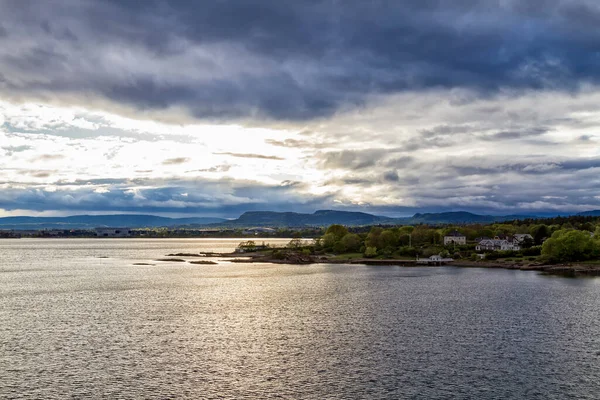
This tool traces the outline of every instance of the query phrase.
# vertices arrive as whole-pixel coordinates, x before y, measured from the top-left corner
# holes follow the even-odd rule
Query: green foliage
[[[344,245],[341,241],[336,241],[333,246],[333,251],[336,253],[343,253],[347,250],[346,249]]]
[[[387,227],[382,226],[346,228],[340,225],[333,225],[326,229],[323,237],[315,240],[312,250],[321,253],[327,252],[344,253],[358,253],[370,257],[380,256],[391,257],[403,257],[428,256],[438,254],[445,250],[451,253],[454,259],[471,257],[475,250],[475,238],[492,237],[496,235],[510,235],[516,233],[530,233],[534,239],[521,244],[521,251],[488,252],[487,259],[534,257],[544,254],[544,258],[558,261],[587,259],[600,256],[600,218],[584,217],[574,217],[560,217],[544,220],[532,220],[496,223],[486,225],[482,224],[430,226],[422,224],[417,226]],[[466,245],[443,246],[443,234],[457,229],[466,235],[469,241]],[[567,246],[558,245],[556,238],[567,232],[576,232],[569,235],[576,235]],[[294,241],[288,245],[301,249],[305,247]],[[583,233],[582,229],[596,232],[592,239],[587,231]],[[548,243],[543,251],[542,242],[547,239]],[[563,225],[570,229],[560,230]],[[558,244],[562,243],[565,239],[559,239]],[[552,236],[556,231],[558,236]]]
[[[364,256],[369,258],[376,257],[377,255],[377,249],[376,247],[368,246],[365,251]]]
[[[326,233],[323,237],[322,239],[323,247],[327,249],[332,249],[336,242],[337,242],[336,237],[333,233]]]
[[[425,257],[429,257],[433,255],[437,255],[443,252],[446,252],[446,255],[448,252],[442,247],[428,247],[422,250],[422,255]]]
[[[362,244],[362,241],[359,235],[351,233],[349,233],[342,237],[341,242],[346,252],[354,252],[359,251]]]
[[[279,250],[274,250],[272,254],[273,258],[276,259],[280,259],[278,260],[284,259],[285,256],[283,252]]]
[[[534,247],[527,248],[522,250],[521,252],[523,255],[524,256],[537,256],[541,255],[542,247],[543,246],[532,246]]]
[[[599,244],[590,236],[589,232],[580,231],[569,229],[563,229],[557,231],[547,240],[543,244],[541,253],[545,260],[553,262],[584,261],[598,256],[599,250]]]
[[[519,257],[521,254],[519,252],[513,251],[495,251],[497,252],[486,253],[486,259],[491,260],[496,260],[502,258]]]
[[[250,240],[242,242],[238,245],[238,248],[243,249],[248,251],[252,251],[256,248],[256,244],[254,241]]]
[[[416,248],[407,246],[403,246],[399,248],[398,253],[400,256],[415,257],[418,255],[418,252]]]
[[[296,249],[298,249],[303,246],[303,244],[302,240],[298,238],[294,238],[288,243],[286,247]]]
[[[342,239],[347,233],[348,235],[348,229],[345,227],[341,225],[333,224],[335,225],[331,225],[327,230],[325,235],[330,234],[334,235],[336,241],[338,241]]]

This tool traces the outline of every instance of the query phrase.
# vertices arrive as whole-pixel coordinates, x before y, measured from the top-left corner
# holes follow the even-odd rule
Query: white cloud
[[[314,207],[339,205],[360,209],[407,207],[489,210],[576,210],[597,207],[600,182],[590,174],[600,150],[596,143],[600,136],[599,89],[589,88],[577,95],[549,92],[503,93],[494,97],[480,98],[467,91],[432,91],[374,98],[364,108],[347,110],[329,118],[300,124],[266,123],[262,127],[241,125],[173,124],[150,120],[138,120],[102,111],[37,104],[0,103],[0,113],[11,126],[0,131],[0,148],[28,148],[18,152],[5,152],[0,159],[0,183],[14,190],[38,189],[46,193],[65,192],[60,204],[91,204],[99,208],[98,198],[111,203],[107,208],[116,206],[184,209],[206,204],[227,206],[239,204],[263,204],[265,209],[278,200],[294,209],[294,195],[304,205],[312,199],[325,202]],[[257,187],[285,187],[286,197],[273,196],[275,192]],[[233,193],[230,184],[221,182],[236,182],[236,187],[248,186],[248,193]],[[152,199],[146,197],[149,190],[162,188],[170,189]],[[257,157],[231,157],[231,154],[274,156],[270,159]],[[561,198],[563,190],[570,190],[571,195]],[[85,198],[77,193],[85,187]],[[148,178],[155,183],[146,186]],[[180,159],[186,162],[165,162]]]

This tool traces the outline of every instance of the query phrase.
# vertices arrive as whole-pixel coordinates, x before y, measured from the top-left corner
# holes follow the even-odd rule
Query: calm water
[[[533,272],[450,268],[417,268],[322,265],[305,266],[221,263],[209,266],[151,261],[172,252],[231,251],[240,240],[0,240],[0,398],[102,398],[111,399],[170,398],[413,399],[600,399],[600,279],[548,278]],[[135,262],[149,262],[157,265],[139,267]]]

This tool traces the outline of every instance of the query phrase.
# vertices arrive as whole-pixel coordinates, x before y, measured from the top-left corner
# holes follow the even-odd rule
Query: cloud
[[[318,156],[321,160],[320,163],[320,167],[324,169],[339,169],[358,170],[373,167],[382,158],[393,152],[393,150],[373,148],[375,149],[333,151],[319,154]]]
[[[47,178],[52,176],[58,171],[54,170],[26,170],[22,171],[19,171],[20,174],[25,175],[29,175],[36,178]]]
[[[178,158],[173,158],[167,159],[162,162],[163,165],[177,165],[187,163],[190,159],[186,157],[176,157]]]
[[[226,216],[237,216],[248,210],[268,210],[285,211],[292,209],[307,212],[331,202],[329,195],[314,196],[304,195],[297,190],[303,188],[297,184],[267,185],[251,181],[236,181],[226,180],[216,181],[197,179],[191,180],[182,180],[172,179],[167,182],[156,179],[146,179],[134,181],[117,179],[103,182],[106,186],[99,186],[99,182],[65,182],[61,185],[46,186],[42,185],[31,186],[26,188],[18,185],[0,183],[0,208],[8,211],[17,209],[33,211],[53,210],[57,212],[67,211],[74,214],[90,211],[117,212],[131,212],[157,214],[166,213],[189,214],[208,214]]]
[[[223,164],[225,165],[218,165],[208,168],[200,169],[193,171],[187,171],[190,172],[212,172],[210,173],[217,172],[226,172],[230,170],[232,166],[227,164]]]
[[[282,140],[270,139],[266,139],[265,143],[275,146],[289,148],[302,148],[317,149],[321,149],[334,146],[334,143],[320,142],[315,142],[307,140],[288,139]]]
[[[32,146],[26,145],[23,145],[19,146],[10,146],[0,147],[5,151],[7,156],[11,156],[14,153],[18,153],[33,149],[32,148]]]
[[[381,213],[462,209],[495,213],[523,210],[569,211],[600,207],[599,138],[600,69],[596,50],[600,5],[590,0],[526,0],[393,1],[346,2],[319,0],[292,3],[270,0],[199,2],[188,0],[132,2],[91,0],[50,2],[0,0],[0,144],[0,196],[3,209],[162,212],[217,212],[229,217],[248,209],[307,210],[337,206]]]
[[[47,161],[58,160],[66,158],[64,155],[58,154],[42,154],[32,159],[32,161]]]
[[[234,157],[243,158],[265,159],[268,160],[284,160],[284,158],[277,156],[263,155],[259,154],[245,153],[222,152],[221,152],[217,152],[219,153],[214,153],[212,154],[219,155],[226,155]]]
[[[342,3],[323,0],[290,3],[273,0],[221,1],[209,5],[189,0],[134,2],[65,0],[57,3],[7,0],[0,5],[3,21],[0,31],[0,92],[4,98],[26,98],[75,104],[87,101],[113,110],[130,108],[139,112],[182,113],[198,118],[219,119],[241,118],[283,120],[307,120],[326,117],[346,109],[366,104],[371,97],[417,90],[462,88],[472,90],[474,96],[486,96],[506,90],[546,89],[576,91],[583,84],[598,84],[600,71],[593,46],[600,38],[597,28],[600,5],[586,0],[541,1],[537,0],[426,2],[411,0],[400,3],[383,1]]]

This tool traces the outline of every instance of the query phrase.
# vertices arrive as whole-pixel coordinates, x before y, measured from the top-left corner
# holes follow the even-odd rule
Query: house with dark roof
[[[445,236],[444,237],[444,245],[449,245],[453,244],[464,245],[466,244],[466,236],[456,230]]]

